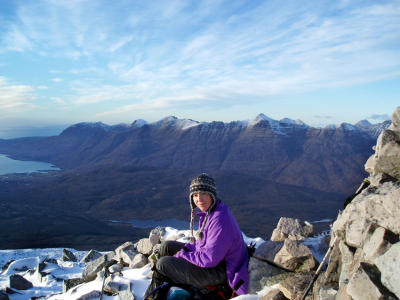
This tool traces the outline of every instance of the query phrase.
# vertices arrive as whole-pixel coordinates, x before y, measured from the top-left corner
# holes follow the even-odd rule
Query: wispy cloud
[[[194,99],[211,109],[216,105],[233,105],[245,99],[249,101],[264,101],[273,97],[328,88],[352,86],[400,76],[400,54],[398,42],[400,38],[400,1],[333,1],[329,2],[313,1],[252,1],[166,1],[148,2],[138,1],[118,2],[110,5],[108,1],[72,1],[38,0],[20,2],[14,18],[3,26],[4,35],[0,38],[4,51],[27,52],[39,59],[59,59],[67,66],[54,71],[61,75],[49,75],[48,81],[60,82],[60,76],[67,74],[77,77],[71,81],[63,80],[67,95],[54,95],[55,99],[68,99],[68,103],[92,105],[100,102],[115,103],[116,108],[108,110],[107,114],[117,114],[128,110],[177,108],[191,105]]]
[[[374,114],[369,116],[366,118],[372,120],[376,121],[380,121],[391,120],[391,116],[390,116],[387,114]]]
[[[334,117],[327,115],[314,115],[313,117],[317,119],[331,119]]]
[[[0,77],[0,109],[2,113],[7,113],[7,117],[9,117],[10,113],[22,111],[35,107],[35,105],[31,102],[36,99],[33,88],[25,85],[11,84],[3,77]]]

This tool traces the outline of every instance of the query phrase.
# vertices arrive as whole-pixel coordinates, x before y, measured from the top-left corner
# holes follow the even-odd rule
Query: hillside
[[[58,136],[0,140],[0,152],[19,159],[47,161],[61,167],[64,171],[45,174],[17,175],[0,176],[0,195],[3,207],[11,207],[10,211],[18,211],[18,214],[6,214],[1,221],[3,225],[18,224],[21,215],[28,219],[23,227],[27,235],[44,237],[45,247],[53,247],[60,239],[42,228],[42,218],[59,218],[60,223],[67,224],[71,221],[57,212],[64,212],[82,226],[75,227],[74,232],[80,236],[79,228],[87,228],[86,222],[97,224],[100,233],[110,231],[108,220],[143,219],[143,215],[151,215],[153,219],[176,218],[189,221],[187,190],[190,179],[202,172],[208,172],[217,179],[219,196],[231,207],[243,231],[250,236],[264,235],[267,239],[280,216],[296,217],[311,221],[334,218],[348,194],[352,193],[365,174],[363,164],[372,151],[375,135],[366,129],[368,124],[362,123],[363,128],[344,123],[340,127],[314,128],[299,121],[284,119],[278,122],[260,114],[255,120],[228,123],[216,122],[206,123],[169,117],[151,124],[139,119],[130,125],[109,126],[101,123],[81,123],[69,127]],[[14,237],[2,233],[0,247],[29,247],[23,235],[17,234],[19,229],[13,225]],[[71,241],[71,247],[87,249],[91,243],[77,237]],[[94,242],[95,232],[91,232],[91,236],[85,239]],[[141,233],[140,229],[129,229],[137,232]]]

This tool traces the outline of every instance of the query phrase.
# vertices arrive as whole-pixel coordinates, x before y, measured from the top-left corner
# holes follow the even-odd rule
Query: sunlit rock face
[[[339,215],[332,228],[334,236],[338,237],[328,268],[324,275],[322,282],[314,291],[314,295],[319,295],[319,290],[333,287],[337,292],[337,298],[344,299],[396,299],[400,298],[399,272],[400,268],[400,244],[399,240],[400,232],[400,224],[399,220],[400,208],[400,107],[396,108],[392,118],[392,123],[387,130],[383,131],[378,138],[374,153],[368,160],[365,166],[366,170],[370,175],[367,180],[372,183],[353,199]]]

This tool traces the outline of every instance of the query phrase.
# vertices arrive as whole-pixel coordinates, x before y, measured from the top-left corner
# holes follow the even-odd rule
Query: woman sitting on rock
[[[248,271],[248,251],[243,239],[241,231],[234,217],[226,205],[217,198],[215,180],[206,174],[202,174],[190,182],[191,222],[190,226],[192,238],[190,243],[185,244],[177,241],[167,241],[162,243],[159,252],[160,258],[157,262],[153,271],[152,281],[145,294],[144,299],[161,299],[161,289],[156,289],[164,282],[168,282],[172,285],[185,286],[192,286],[200,289],[212,286],[225,285],[227,282],[235,295],[247,294],[249,278]],[[195,240],[193,233],[194,212],[197,207],[201,211],[196,213],[199,217],[199,229]]]

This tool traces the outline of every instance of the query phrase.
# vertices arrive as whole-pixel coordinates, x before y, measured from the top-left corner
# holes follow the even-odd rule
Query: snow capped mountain
[[[373,125],[369,122],[370,121],[363,119],[365,120],[362,120],[356,123],[355,126],[363,128],[367,128]]]
[[[185,130],[187,129],[198,125],[202,123],[198,122],[191,119],[178,119],[177,117],[173,116],[168,116],[158,121],[151,124],[153,126],[157,128],[162,128],[170,126],[175,128],[178,129]]]
[[[372,124],[367,120],[362,120],[355,124],[355,126],[369,133],[372,137],[377,138],[381,132],[389,127],[391,123],[391,120],[387,120],[381,123]]]
[[[136,120],[130,124],[120,124],[111,126],[100,122],[91,123],[87,122],[79,123],[69,127],[64,131],[73,130],[98,129],[105,131],[120,131],[131,130],[142,127],[145,125],[149,125],[155,128],[165,128],[169,127],[179,130],[186,130],[199,125],[208,126],[211,122],[201,122],[190,119],[181,119],[175,116],[168,116],[160,120],[152,123],[149,123],[142,119]],[[311,127],[299,119],[295,120],[289,118],[285,118],[278,120],[273,119],[262,113],[259,113],[254,119],[234,121],[229,123],[220,122],[225,127],[230,126],[244,128],[252,128],[263,122],[269,125],[269,126],[274,133],[281,135],[286,135],[294,129],[306,129]],[[324,127],[324,129],[334,130],[340,128],[338,129],[349,131],[363,131],[375,138],[385,129],[390,125],[390,121],[386,121],[382,123],[372,124],[367,120],[362,120],[354,125],[349,123],[342,123],[338,125],[331,124]]]
[[[339,128],[343,130],[354,131],[360,131],[360,128],[356,127],[356,126],[349,123],[344,122],[339,125]]]
[[[131,123],[130,127],[135,128],[139,128],[143,127],[143,126],[148,124],[148,122],[142,119],[139,119],[135,120],[135,121]]]
[[[288,124],[297,125],[301,126],[308,127],[308,125],[302,121],[298,119],[296,120],[295,120],[288,118],[284,118],[279,121],[280,123],[284,123]]]

